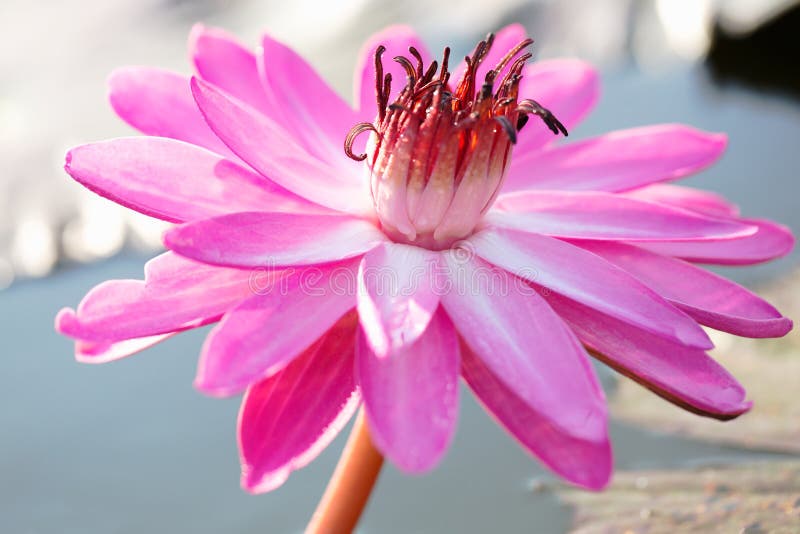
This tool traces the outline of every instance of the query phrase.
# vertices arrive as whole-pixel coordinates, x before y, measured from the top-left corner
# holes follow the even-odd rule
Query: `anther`
[[[409,48],[409,53],[415,58],[417,62],[417,66],[416,70],[418,79],[423,77],[424,65],[423,59],[419,51],[415,47],[411,46]]]
[[[494,117],[494,120],[500,125],[512,144],[516,144],[517,140],[516,130],[507,117],[503,115]]]
[[[441,81],[437,80],[433,80],[424,85],[418,89],[416,91],[413,96],[413,99],[416,100],[420,98],[426,94],[434,90],[443,85]]]
[[[530,99],[525,99],[520,102],[517,111],[522,113],[538,115],[548,128],[557,136],[559,132],[568,137],[568,132],[562,123],[553,115],[551,111],[545,108],[535,101]]]
[[[448,67],[450,52],[449,46],[444,48],[440,76],[440,80],[445,84],[447,83],[449,76]]]
[[[516,55],[524,49],[531,45],[534,41],[530,38],[526,38],[506,54],[498,63],[493,70],[498,74],[501,72],[508,62],[512,60]]]
[[[428,69],[421,78],[422,82],[426,84],[430,82],[435,74],[438,68],[438,63],[434,60],[430,65]]]
[[[407,58],[403,56],[397,56],[392,59],[403,67],[406,72],[409,81],[409,85],[413,88],[416,83],[417,79],[417,72],[415,68],[411,62]]]
[[[387,48],[380,44],[376,49],[374,60],[376,76],[375,78],[376,90],[376,97],[380,121],[384,119],[385,113],[385,109],[388,98],[385,97],[389,92],[384,90],[384,80],[383,67],[381,57]]]
[[[383,120],[385,112],[386,104],[388,103],[390,96],[392,80],[392,76],[391,73],[386,73],[384,78],[383,87],[383,95],[381,96],[382,104],[380,111],[381,120]]]
[[[373,124],[364,122],[355,125],[348,133],[344,142],[344,153],[350,158],[356,161],[364,161],[367,157],[367,153],[355,155],[352,150],[352,146],[356,138],[361,134],[369,130],[371,130],[380,135],[379,131],[377,129]]]

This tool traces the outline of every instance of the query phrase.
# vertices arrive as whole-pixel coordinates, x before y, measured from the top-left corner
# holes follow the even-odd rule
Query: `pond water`
[[[4,532],[44,533],[237,532],[300,533],[334,467],[345,438],[341,436],[318,460],[296,474],[276,493],[254,497],[239,490],[235,439],[236,399],[219,400],[204,397],[191,388],[196,359],[204,332],[191,332],[171,339],[135,357],[102,366],[79,365],[71,359],[71,343],[52,332],[52,319],[61,303],[75,303],[99,279],[139,277],[144,257],[125,255],[83,268],[62,271],[48,278],[16,284],[2,295],[0,310],[6,336],[0,370],[4,385],[0,392],[0,425],[4,430],[0,445],[0,467],[4,476],[0,489],[0,522]],[[390,466],[385,469],[359,531],[367,533],[510,532],[564,533],[570,522],[570,510],[558,502],[551,488],[558,483],[494,424],[464,389],[458,434],[441,467],[425,477],[407,477]],[[611,429],[618,468],[655,468],[750,460],[772,456],[649,432],[616,422]],[[610,371],[602,373],[606,386],[613,387]]]

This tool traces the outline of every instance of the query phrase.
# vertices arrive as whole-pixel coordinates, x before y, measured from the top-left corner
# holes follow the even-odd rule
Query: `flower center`
[[[419,52],[413,46],[408,49],[414,61],[402,56],[393,58],[406,70],[407,81],[394,102],[389,103],[392,79],[391,74],[383,72],[382,56],[386,47],[378,46],[375,56],[377,115],[374,123],[359,123],[349,132],[344,145],[346,155],[357,161],[367,160],[375,209],[385,233],[394,240],[438,250],[448,247],[472,233],[499,193],[518,133],[524,127],[530,114],[539,116],[553,133],[567,135],[566,128],[546,109],[531,99],[518,100],[518,92],[524,64],[532,55],[524,51],[533,41],[526,39],[510,50],[486,75],[481,84],[478,79],[478,69],[492,47],[494,37],[491,33],[485,40],[479,42],[471,56],[465,57],[466,71],[452,90],[448,68],[450,49],[444,49],[441,68],[435,60],[426,68]],[[373,132],[365,154],[355,155],[351,147],[358,135],[369,130]]]

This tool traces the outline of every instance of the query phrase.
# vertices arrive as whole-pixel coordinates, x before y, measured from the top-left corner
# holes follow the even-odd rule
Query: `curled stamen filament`
[[[352,150],[352,146],[356,138],[361,134],[367,131],[371,130],[380,136],[381,135],[377,128],[371,123],[364,122],[355,125],[348,133],[345,139],[344,146],[345,154],[350,158],[356,161],[364,161],[367,157],[367,153],[355,155]]]

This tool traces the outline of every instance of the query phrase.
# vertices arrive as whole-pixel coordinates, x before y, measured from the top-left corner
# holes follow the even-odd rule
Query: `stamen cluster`
[[[371,174],[371,187],[377,213],[385,232],[397,240],[435,249],[445,248],[472,232],[499,192],[517,134],[525,125],[530,114],[539,116],[552,132],[567,135],[567,131],[551,112],[532,99],[518,99],[523,66],[533,55],[524,51],[534,41],[526,39],[513,48],[486,74],[482,83],[478,82],[478,70],[492,46],[495,37],[490,33],[465,60],[465,71],[453,90],[448,67],[450,48],[443,49],[441,68],[436,60],[426,68],[421,54],[413,46],[408,49],[413,60],[403,56],[393,57],[406,71],[406,83],[393,102],[389,104],[392,82],[391,73],[384,74],[382,59],[386,47],[378,46],[375,56],[377,115],[374,123],[360,123],[353,127],[345,141],[345,154],[358,161],[367,160]],[[357,135],[370,130],[374,132],[365,154],[354,155],[352,147]]]

